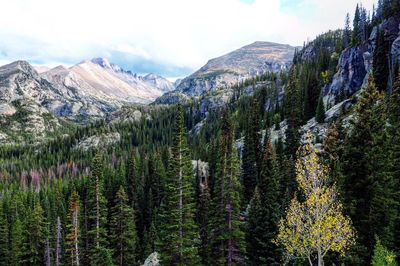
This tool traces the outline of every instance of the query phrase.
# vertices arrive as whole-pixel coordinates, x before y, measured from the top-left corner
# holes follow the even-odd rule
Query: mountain
[[[100,91],[111,98],[125,102],[138,103],[142,103],[146,104],[151,102],[155,99],[163,94],[162,91],[148,84],[136,75],[115,65],[111,65],[107,60],[98,58],[90,61],[84,61],[71,67],[70,70],[81,77],[92,87]]]
[[[66,120],[82,123],[89,120],[104,118],[112,112],[120,109],[123,105],[142,104],[148,104],[166,91],[173,88],[172,84],[162,77],[154,74],[147,76],[148,81],[144,78],[110,63],[106,59],[96,58],[90,61],[84,61],[69,68],[58,66],[51,69],[44,67],[34,67],[25,61],[17,61],[0,67],[0,126],[0,142],[21,142],[27,139],[37,140],[46,138],[50,133],[62,130]]]
[[[264,42],[258,41],[222,56],[210,60],[202,67],[194,73],[180,81],[177,90],[191,96],[200,95],[207,91],[213,90],[220,87],[226,88],[238,82],[265,72],[270,71],[276,72],[287,69],[290,65],[294,55],[295,47],[288,45],[269,42]]]
[[[161,76],[156,74],[150,73],[143,77],[144,81],[159,89],[164,92],[168,92],[174,90],[175,88],[175,87],[174,83],[171,82],[165,78]]]
[[[28,137],[33,139],[45,137],[49,132],[54,132],[61,128],[62,124],[61,121],[52,115],[49,109],[57,109],[51,107],[56,104],[66,101],[62,95],[48,82],[40,77],[36,70],[28,63],[24,61],[17,61],[0,67],[0,139],[2,143],[6,143],[19,142]]]
[[[93,118],[100,117],[104,117],[106,113],[115,110],[122,105],[121,100],[113,98],[100,90],[92,86],[78,74],[69,69],[68,69],[63,66],[59,66],[39,75],[49,82],[61,97],[61,101],[54,103],[49,106],[50,111],[57,116],[69,117],[75,120],[78,118],[87,117]]]

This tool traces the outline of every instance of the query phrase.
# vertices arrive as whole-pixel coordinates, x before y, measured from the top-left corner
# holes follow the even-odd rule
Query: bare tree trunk
[[[318,266],[323,266],[323,256],[322,258],[321,248],[318,248]]]
[[[99,187],[99,179],[96,175],[96,247],[98,248],[100,247],[99,242],[100,234],[99,236],[100,222],[100,213],[99,192],[100,194]]]
[[[74,230],[74,250],[72,256],[72,260],[73,265],[79,266],[79,255],[78,236],[78,209],[76,209],[73,213],[72,220],[73,220],[72,222]]]
[[[56,239],[56,244],[55,265],[58,266],[60,265],[61,253],[61,240],[62,242],[61,236],[62,238],[61,231],[61,221],[59,215],[57,218],[57,226],[56,230],[57,234]]]
[[[48,238],[46,238],[45,254],[45,262],[46,266],[51,266],[51,260],[50,247]]]

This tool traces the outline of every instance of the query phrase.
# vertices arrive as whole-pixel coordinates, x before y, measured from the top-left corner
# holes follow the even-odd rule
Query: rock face
[[[120,137],[121,138],[119,133],[115,132],[115,133],[104,134],[92,136],[85,139],[78,143],[75,147],[75,149],[86,151],[92,148],[105,147],[107,147],[112,145],[120,141]]]
[[[372,70],[373,52],[375,48],[378,28],[380,32],[384,32],[386,41],[392,44],[391,51],[391,55],[392,59],[390,63],[392,64],[391,68],[393,71],[396,60],[400,60],[400,15],[390,17],[379,25],[374,27],[368,40],[362,44],[354,47],[348,48],[340,55],[337,72],[334,76],[332,83],[324,88],[324,92],[327,97],[327,102],[332,102],[335,95],[342,92],[347,95],[351,95],[358,91],[362,86],[366,85],[368,76],[367,74]]]
[[[53,116],[49,110],[51,105],[55,102],[61,102],[65,100],[61,94],[48,82],[40,77],[34,68],[25,61],[17,61],[10,64],[0,67],[0,123],[1,127],[0,131],[4,137],[11,135],[17,136],[16,142],[22,136],[21,131],[29,135],[34,139],[44,137],[46,132],[53,132],[60,127],[60,123],[58,119]]]
[[[158,266],[160,265],[159,254],[156,252],[154,252],[150,254],[146,259],[143,265],[144,266]]]
[[[175,89],[175,87],[174,83],[171,82],[162,76],[151,73],[143,77],[143,80],[152,85],[152,86],[157,88],[163,92],[167,92],[171,91]]]
[[[168,105],[180,103],[184,104],[190,101],[190,97],[180,92],[174,91],[166,93],[165,94],[158,98],[154,101],[154,104],[168,104]]]
[[[177,90],[187,95],[196,96],[203,94],[205,92],[219,88],[226,88],[250,77],[269,71],[279,71],[283,69],[287,69],[291,63],[294,55],[295,47],[292,46],[268,42],[256,42],[246,46],[220,57],[209,60],[207,64],[191,75],[179,82]]]
[[[325,93],[330,94],[336,95],[342,91],[348,95],[350,95],[359,90],[363,83],[368,70],[371,68],[372,62],[371,58],[372,48],[371,44],[365,44],[358,46],[347,49],[342,53],[339,59],[338,67],[338,71],[335,75],[331,84],[327,89]]]

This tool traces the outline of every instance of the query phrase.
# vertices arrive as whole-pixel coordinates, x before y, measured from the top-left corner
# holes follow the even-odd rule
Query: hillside
[[[278,72],[282,70],[287,70],[291,63],[294,55],[295,47],[288,45],[259,41],[243,47],[227,54],[210,60],[196,72],[185,78],[179,83],[177,90],[191,96],[200,95],[205,92],[219,88],[227,88],[243,80],[268,72]]]

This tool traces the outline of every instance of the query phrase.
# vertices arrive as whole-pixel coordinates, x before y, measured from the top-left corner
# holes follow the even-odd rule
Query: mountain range
[[[288,45],[265,42],[255,42],[225,55],[210,60],[202,67],[187,77],[174,83],[159,75],[151,73],[144,76],[139,75],[110,62],[104,58],[97,58],[83,61],[70,67],[60,66],[52,68],[44,66],[33,66],[25,61],[17,61],[0,67],[0,124],[8,126],[0,132],[0,138],[7,142],[11,136],[15,136],[14,140],[19,142],[20,134],[14,134],[23,131],[41,137],[60,128],[64,120],[81,123],[94,119],[105,118],[113,112],[117,111],[123,106],[138,104],[148,104],[153,102],[157,99],[156,103],[165,104],[187,101],[190,97],[200,95],[218,88],[225,88],[251,77],[270,71],[276,72],[289,68],[296,48]]]

